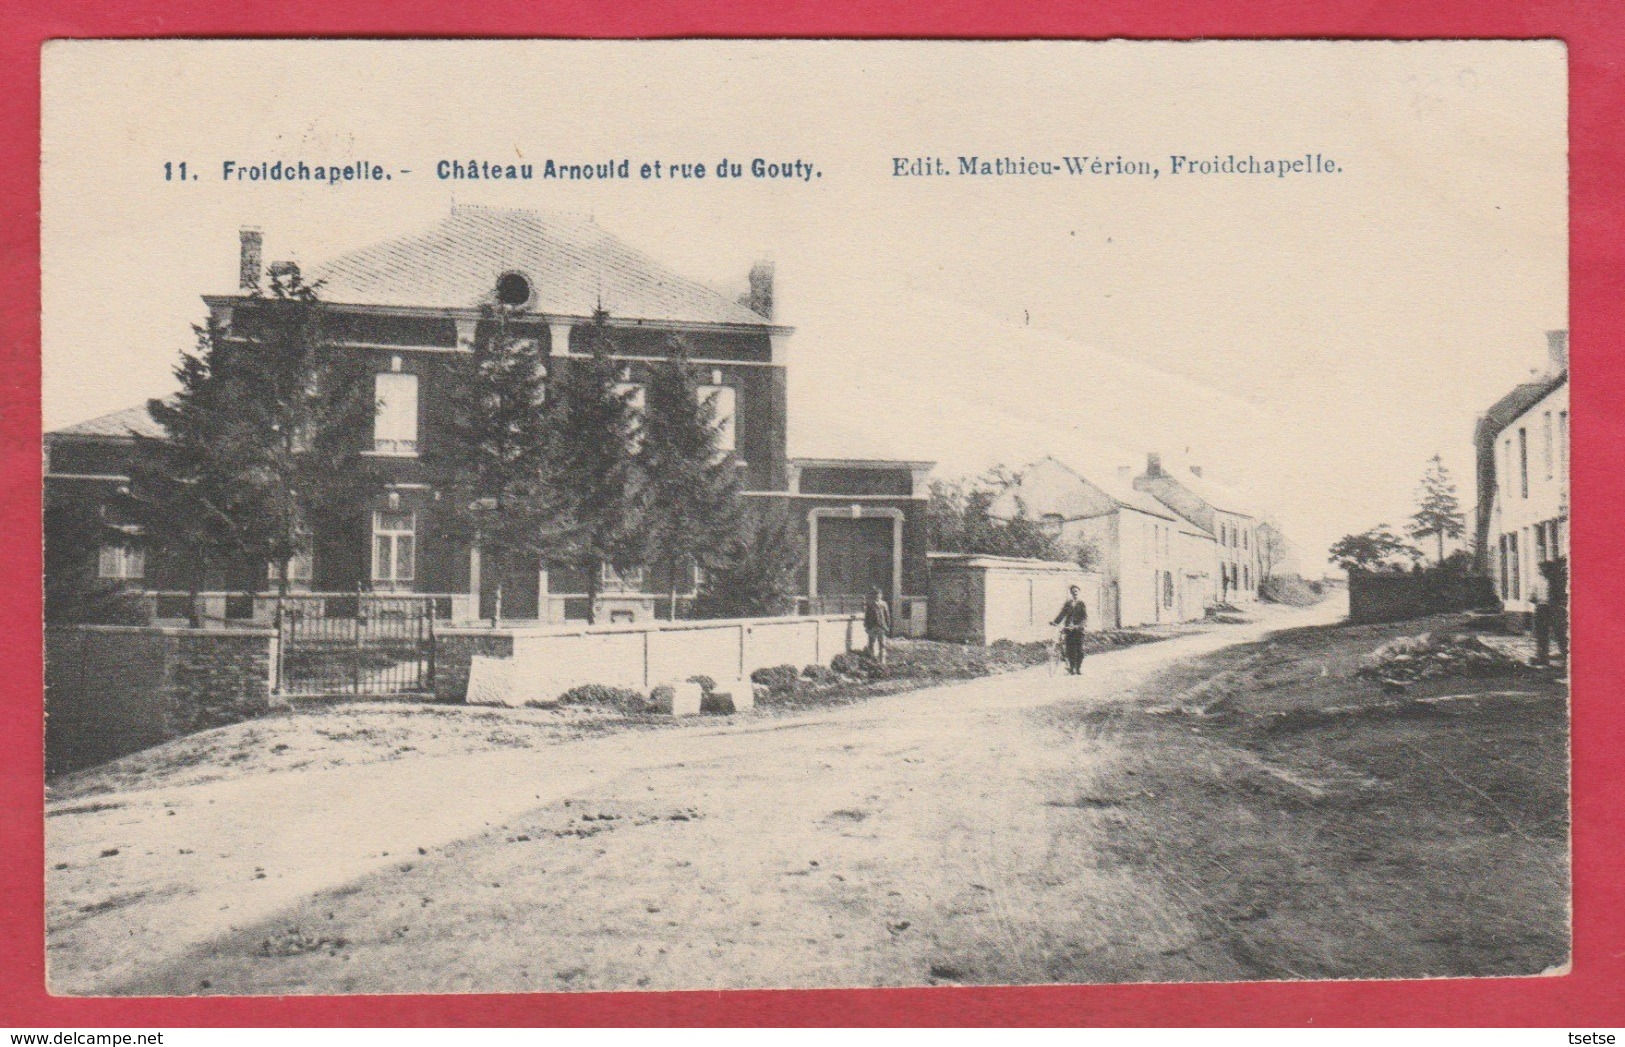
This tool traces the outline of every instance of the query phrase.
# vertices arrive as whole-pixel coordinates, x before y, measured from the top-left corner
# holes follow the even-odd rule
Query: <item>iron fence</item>
[[[364,593],[303,594],[280,601],[274,616],[279,639],[277,689],[281,696],[354,696],[425,695],[433,692],[434,662],[434,627],[439,597]]]

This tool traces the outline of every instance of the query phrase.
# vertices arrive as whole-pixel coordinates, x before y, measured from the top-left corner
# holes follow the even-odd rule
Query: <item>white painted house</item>
[[[1181,518],[1212,537],[1217,602],[1233,605],[1257,603],[1260,578],[1258,532],[1260,515],[1241,498],[1227,488],[1204,477],[1200,467],[1192,466],[1177,474],[1164,469],[1157,453],[1148,454],[1146,471],[1132,481],[1135,488],[1150,495]]]
[[[1007,489],[993,507],[995,514],[1008,519],[1023,509],[1027,516],[1042,523],[1069,549],[1089,544],[1095,552],[1092,568],[1102,576],[1101,616],[1108,626],[1125,627],[1190,620],[1202,617],[1212,589],[1213,538],[1155,498],[1133,487],[1126,470],[1087,477],[1053,457],[1045,457],[1023,469],[1020,482]]]
[[[1514,389],[1478,422],[1481,558],[1494,579],[1505,612],[1532,614],[1531,586],[1542,562],[1569,557],[1569,392],[1566,331],[1548,332],[1548,366],[1546,371]]]

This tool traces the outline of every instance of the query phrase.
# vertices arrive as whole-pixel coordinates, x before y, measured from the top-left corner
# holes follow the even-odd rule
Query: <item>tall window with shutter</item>
[[[628,443],[628,453],[636,454],[641,449],[643,440],[641,426],[641,420],[646,416],[646,387],[641,383],[623,379],[614,386],[614,392],[625,400],[630,411],[640,422],[638,430]]]
[[[1543,418],[1543,457],[1545,478],[1549,480],[1553,478],[1555,462],[1554,449],[1554,433],[1552,412],[1546,411]]]
[[[702,403],[709,399],[713,405],[718,449],[725,452],[734,452],[737,448],[735,427],[736,409],[736,391],[733,387],[724,385],[706,385],[698,387],[697,394]]]
[[[1518,464],[1521,498],[1525,499],[1529,498],[1529,470],[1528,437],[1527,428],[1520,427],[1517,434],[1518,442]]]
[[[411,455],[418,453],[418,377],[413,374],[389,372],[377,374],[375,379],[376,407],[374,451],[380,454]]]

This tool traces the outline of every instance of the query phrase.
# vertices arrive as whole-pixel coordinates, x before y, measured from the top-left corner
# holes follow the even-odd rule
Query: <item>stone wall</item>
[[[67,626],[47,628],[45,657],[47,774],[55,774],[87,767],[191,733],[255,718],[269,710],[276,637],[272,630],[211,630],[110,626]]]
[[[1369,572],[1356,570],[1349,572],[1349,621],[1359,623],[1385,622],[1465,610],[1499,608],[1492,581],[1488,576],[1431,570],[1419,572]]]

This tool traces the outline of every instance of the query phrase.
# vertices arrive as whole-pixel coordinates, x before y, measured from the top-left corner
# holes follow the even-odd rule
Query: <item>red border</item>
[[[1625,445],[1625,415],[1616,390],[1625,384],[1625,192],[1625,4],[1568,0],[1441,0],[1432,4],[1296,0],[1101,0],[1085,5],[1049,0],[1015,6],[1000,0],[949,0],[912,7],[861,0],[630,2],[611,8],[589,0],[372,0],[282,0],[273,11],[200,1],[124,0],[91,7],[80,0],[12,0],[0,18],[0,267],[6,292],[0,303],[0,485],[0,529],[0,621],[16,624],[0,633],[5,700],[0,707],[0,978],[0,1025],[34,1027],[541,1025],[1308,1025],[1625,1026],[1625,710],[1616,681],[1625,675],[1625,638],[1616,624],[1625,616],[1625,544],[1605,542],[1604,521],[1625,516],[1617,459]],[[66,1000],[44,994],[39,616],[39,59],[41,42],[55,37],[292,36],[451,36],[1142,37],[1562,38],[1569,46],[1571,93],[1571,331],[1580,382],[1575,389],[1572,463],[1578,525],[1573,531],[1575,643],[1581,653],[1574,689],[1574,973],[1560,978],[1467,981],[567,995],[131,1000]]]

